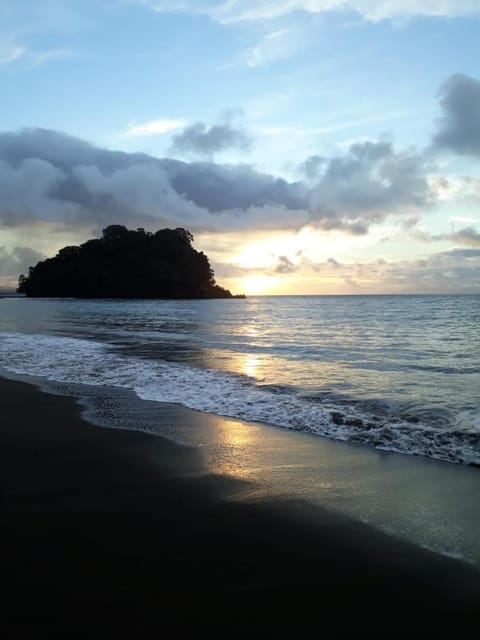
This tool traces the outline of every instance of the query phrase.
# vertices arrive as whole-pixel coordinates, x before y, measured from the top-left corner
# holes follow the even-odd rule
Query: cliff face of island
[[[67,246],[60,250],[56,256],[40,262],[34,267],[30,267],[28,277],[22,274],[19,278],[18,293],[23,293],[28,297],[122,298],[147,299],[225,298],[238,297],[216,284],[207,256],[192,247],[193,235],[183,228],[158,230],[154,234],[143,229],[129,230],[121,225],[112,225],[103,230],[103,236],[98,239],[91,239],[79,246]]]

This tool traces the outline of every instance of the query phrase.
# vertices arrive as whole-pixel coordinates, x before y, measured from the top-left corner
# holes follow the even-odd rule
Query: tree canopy
[[[104,229],[102,238],[89,240],[79,246],[67,246],[61,249],[55,257],[44,260],[29,268],[28,276],[21,274],[17,291],[29,297],[125,298],[179,299],[186,298],[233,298],[229,291],[217,285],[207,255],[192,248],[193,237],[190,232],[182,228],[160,230],[154,233],[142,229],[130,230],[121,225],[111,225]]]

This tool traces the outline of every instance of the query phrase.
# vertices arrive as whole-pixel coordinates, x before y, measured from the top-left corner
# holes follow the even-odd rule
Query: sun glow
[[[273,291],[278,285],[281,278],[274,276],[254,275],[250,275],[239,279],[239,288],[247,294],[261,294]]]

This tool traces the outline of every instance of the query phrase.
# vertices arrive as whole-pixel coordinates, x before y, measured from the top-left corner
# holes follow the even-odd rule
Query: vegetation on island
[[[217,284],[207,256],[192,247],[193,237],[190,232],[182,228],[160,230],[154,233],[142,229],[130,230],[121,225],[111,225],[104,229],[102,238],[89,240],[79,246],[67,246],[61,249],[55,257],[44,260],[29,269],[28,275],[21,274],[17,291],[29,297],[121,298],[152,299],[220,298],[244,297],[235,296]]]

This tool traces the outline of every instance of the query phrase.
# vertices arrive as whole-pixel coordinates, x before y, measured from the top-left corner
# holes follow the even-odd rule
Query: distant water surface
[[[242,300],[154,301],[15,299],[0,299],[0,367],[9,371],[63,381],[116,386],[134,389],[141,398],[179,403],[192,408],[370,445],[385,450],[422,455],[452,462],[480,464],[480,295],[415,296],[317,296],[253,297]]]

